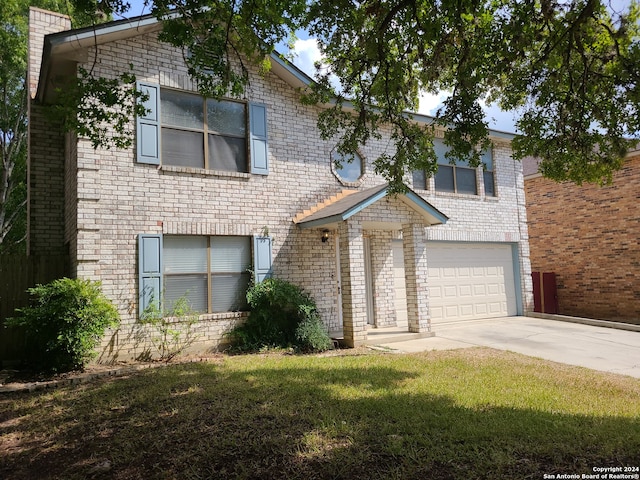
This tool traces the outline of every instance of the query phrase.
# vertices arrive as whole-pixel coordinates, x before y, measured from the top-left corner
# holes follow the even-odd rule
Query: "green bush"
[[[162,310],[155,301],[144,310],[139,322],[152,328],[150,339],[159,354],[159,359],[166,362],[181,354],[200,337],[193,331],[199,320],[199,315],[191,306],[187,298],[183,296],[171,304],[168,309]],[[150,352],[145,352],[141,358],[151,357]],[[170,302],[162,301],[163,306]]]
[[[312,298],[298,287],[284,280],[273,278],[269,278],[260,283],[252,285],[246,294],[251,310],[247,321],[232,330],[229,335],[233,347],[243,351],[255,351],[265,348],[293,348],[300,351],[323,351],[332,347],[332,343],[318,315],[316,305]]]
[[[326,330],[317,312],[315,310],[304,317],[297,326],[295,334],[297,348],[302,351],[309,352],[319,352],[328,350],[333,347],[333,343]]]
[[[25,360],[34,368],[41,371],[63,372],[84,367],[96,354],[95,349],[103,335],[106,328],[118,326],[119,316],[117,310],[102,293],[100,283],[87,280],[62,278],[44,285],[38,285],[28,290],[34,299],[32,306],[17,310],[20,316],[7,320],[6,325],[16,327],[22,327],[26,334]]]

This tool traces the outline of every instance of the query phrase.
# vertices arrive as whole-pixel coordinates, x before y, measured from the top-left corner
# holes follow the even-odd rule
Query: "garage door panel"
[[[496,302],[494,303],[489,303],[488,305],[490,314],[500,314],[506,306],[504,303]]]
[[[482,284],[476,284],[472,286],[474,290],[473,294],[476,296],[481,296],[486,295],[486,285]]]
[[[427,243],[427,255],[431,317],[433,323],[446,321],[514,315],[517,313],[513,264],[511,246],[503,244],[463,244]]]
[[[474,305],[472,304],[468,304],[464,305],[460,305],[459,312],[462,317],[466,317],[473,316],[474,314]]]
[[[440,286],[435,286],[435,285],[429,287],[429,297],[432,298],[437,298],[439,299],[443,297],[442,292],[442,287]]]
[[[473,290],[472,285],[460,285],[459,288],[459,295],[462,297],[471,297],[473,296],[472,292]]]
[[[447,285],[449,286],[444,286],[444,297],[454,298],[458,298],[457,287],[454,285]]]
[[[444,308],[446,317],[457,317],[459,316],[458,305],[446,305]]]
[[[444,278],[448,278],[450,279],[457,278],[457,273],[455,268],[443,268],[441,272],[441,276]]]

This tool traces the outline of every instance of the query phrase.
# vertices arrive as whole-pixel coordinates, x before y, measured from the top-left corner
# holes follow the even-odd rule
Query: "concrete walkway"
[[[381,343],[380,346],[401,352],[413,352],[463,348],[482,346],[511,351],[552,361],[640,378],[640,332],[528,317],[506,317],[504,318],[461,322],[438,325],[434,327],[435,337],[388,343]]]

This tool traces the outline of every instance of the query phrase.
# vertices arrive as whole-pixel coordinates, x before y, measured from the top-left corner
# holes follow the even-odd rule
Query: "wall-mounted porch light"
[[[329,230],[327,229],[325,229],[322,231],[321,240],[324,244],[325,243],[329,240]]]

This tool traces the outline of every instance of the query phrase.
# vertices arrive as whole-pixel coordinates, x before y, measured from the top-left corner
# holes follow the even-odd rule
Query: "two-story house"
[[[531,283],[522,166],[511,158],[510,134],[491,132],[493,148],[485,153],[486,169],[443,163],[434,179],[417,172],[407,175],[408,194],[389,196],[383,178],[373,171],[372,162],[390,148],[390,130],[361,148],[352,162],[335,163],[335,143],[321,139],[316,123],[320,107],[302,106],[299,92],[313,80],[274,54],[270,73],[252,72],[249,87],[241,98],[203,99],[187,72],[182,52],[156,39],[162,24],[151,15],[108,23],[93,28],[70,30],[66,17],[36,9],[31,9],[30,82],[29,251],[69,255],[71,275],[102,281],[103,291],[118,306],[122,319],[121,328],[104,339],[105,355],[136,356],[140,314],[153,296],[168,301],[186,295],[199,316],[200,348],[216,347],[227,330],[246,316],[245,293],[253,271],[258,281],[270,274],[298,284],[314,297],[327,330],[341,334],[346,345],[356,346],[366,341],[368,329],[393,326],[421,335],[430,335],[443,322],[523,314],[531,308]],[[80,65],[110,79],[132,65],[141,89],[148,93],[146,117],[130,119],[138,137],[131,150],[93,149],[89,142],[48,122],[45,110]],[[428,123],[433,119],[417,114],[414,121]],[[441,158],[446,149],[439,139],[436,146]]]

